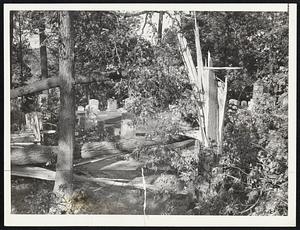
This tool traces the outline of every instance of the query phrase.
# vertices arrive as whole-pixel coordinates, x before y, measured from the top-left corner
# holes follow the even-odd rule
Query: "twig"
[[[247,185],[247,183],[241,181],[241,179],[227,174],[224,175],[228,177],[229,177],[237,181],[239,181],[239,182],[244,184]]]
[[[260,198],[260,196],[255,203],[253,205],[246,209],[240,212],[240,214],[246,213],[247,212],[254,208],[257,204]]]
[[[49,122],[43,122],[43,124],[45,124],[55,127],[57,127],[57,125]]]
[[[259,148],[269,154],[270,154],[270,152],[260,145],[252,142],[249,144],[251,144],[256,147]]]
[[[121,61],[117,48],[116,42],[114,42],[114,43],[116,54],[118,58],[119,63],[118,63],[120,66]]]
[[[235,166],[228,166],[226,167],[233,168],[237,169],[246,175],[250,175],[244,171],[240,168]]]
[[[145,19],[142,29],[142,35],[144,33],[144,29],[147,23],[149,13],[146,13]]]

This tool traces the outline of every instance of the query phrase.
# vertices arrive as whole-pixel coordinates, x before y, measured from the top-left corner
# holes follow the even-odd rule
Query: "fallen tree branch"
[[[60,79],[56,77],[52,77],[54,78],[49,78],[37,81],[29,85],[24,86],[13,89],[10,90],[10,99],[29,94],[40,92],[47,89],[58,87],[60,86]],[[118,75],[119,76],[125,76],[127,72],[123,71],[120,74],[120,72],[113,70],[115,71],[101,72],[95,72],[90,75],[91,76],[86,76],[78,75],[74,83],[77,84],[85,84],[93,82],[108,80],[112,76]]]
[[[32,145],[11,145],[11,164],[14,165],[38,164],[50,162],[50,161],[55,160],[57,154],[59,150],[58,146],[47,146],[31,144]],[[20,144],[22,143],[17,143]]]

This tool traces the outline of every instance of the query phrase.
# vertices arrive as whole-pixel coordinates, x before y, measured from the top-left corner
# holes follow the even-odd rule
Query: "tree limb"
[[[125,18],[131,17],[138,16],[145,14],[152,13],[158,13],[161,11],[139,11],[141,12],[131,13],[126,12],[128,13],[121,13],[119,14]]]
[[[59,78],[55,77],[51,78],[49,78],[42,80],[37,81],[29,85],[28,85],[14,89],[11,89],[10,94],[10,99],[15,98],[29,94],[39,92],[48,89],[58,87],[60,86],[60,82]],[[120,73],[114,70],[115,71],[101,72],[95,72],[90,75],[91,76],[86,76],[78,75],[76,79],[75,80],[75,84],[84,84],[93,82],[102,81],[109,79],[113,75],[117,75],[115,74],[122,76],[126,75],[126,72],[124,72]]]

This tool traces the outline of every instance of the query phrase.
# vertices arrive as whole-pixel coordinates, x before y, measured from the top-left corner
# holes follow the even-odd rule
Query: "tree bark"
[[[10,83],[12,86],[12,78],[13,74],[12,61],[13,60],[12,56],[14,55],[12,55],[13,47],[12,49],[13,45],[13,39],[14,23],[14,11],[10,11]]]
[[[58,87],[60,86],[60,79],[56,77],[52,77],[54,78],[49,78],[34,82],[32,84],[21,87],[16,88],[11,90],[10,93],[10,98],[16,98],[20,96],[23,96],[28,94],[40,92],[47,89]],[[100,72],[94,73],[90,76],[84,76],[80,75],[76,77],[76,81],[73,83],[78,84],[86,84],[94,82],[103,81],[110,78],[110,76],[117,74],[117,72],[115,71],[111,71],[107,72]],[[121,74],[126,74],[125,72]]]
[[[159,11],[159,15],[158,28],[158,43],[160,43],[162,38],[162,30],[163,20],[163,16],[164,12],[162,10],[160,13]]]
[[[21,76],[20,81],[22,86],[24,84],[23,71],[23,52],[22,48],[23,50],[22,43],[22,29],[21,24],[22,26],[21,19],[20,11],[18,16],[19,22],[19,55],[20,71],[20,78]]]
[[[206,70],[204,76],[204,80],[203,82],[205,94],[204,93],[205,99],[205,115],[206,121],[205,119],[206,132],[207,136],[211,142],[213,141],[217,144],[219,140],[218,136],[219,124],[218,105],[217,84],[214,72],[210,70]],[[212,62],[209,51],[208,53],[208,67],[212,67]]]
[[[62,43],[60,47],[59,66],[60,92],[60,103],[61,101],[59,119],[59,139],[58,143],[60,152],[57,157],[56,174],[55,178],[54,193],[61,194],[67,198],[71,196],[73,191],[72,181],[73,179],[73,154],[74,150],[75,128],[75,110],[74,79],[74,45],[71,13],[67,11],[62,11],[60,14],[60,25],[61,39]]]
[[[10,90],[10,97],[11,99],[15,98],[29,94],[39,92],[47,89],[54,88],[59,86],[60,82],[59,78],[50,78],[42,80],[41,80],[25,86]]]
[[[39,30],[40,48],[40,57],[41,75],[41,79],[46,79],[48,78],[48,74],[47,57],[47,50],[45,42],[46,42],[45,27],[44,21],[43,23],[42,21]],[[44,90],[43,94],[48,95],[48,90]],[[47,101],[47,98],[46,99]]]

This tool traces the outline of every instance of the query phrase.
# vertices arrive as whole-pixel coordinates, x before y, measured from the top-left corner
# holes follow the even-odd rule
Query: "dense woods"
[[[10,15],[11,111],[11,133],[19,133],[25,130],[25,114],[35,112],[42,114],[43,130],[55,130],[54,134],[44,134],[41,147],[12,148],[12,164],[23,165],[28,163],[35,166],[47,165],[47,169],[55,171],[55,184],[50,188],[42,182],[38,195],[29,197],[23,202],[35,202],[31,210],[18,209],[16,213],[75,213],[112,214],[89,203],[89,188],[80,185],[83,205],[60,208],[52,206],[46,197],[53,192],[56,196],[60,192],[70,200],[68,204],[79,203],[73,200],[79,196],[73,177],[78,171],[74,165],[80,164],[84,147],[91,142],[93,157],[98,154],[117,153],[121,160],[142,161],[142,176],[145,169],[157,175],[169,175],[170,184],[178,184],[180,192],[189,198],[189,206],[182,211],[176,199],[162,214],[219,215],[287,215],[288,211],[288,56],[288,12],[139,12],[101,11],[12,11]],[[117,106],[127,111],[134,127],[143,128],[143,137],[118,140],[102,127],[114,124],[105,120],[90,128],[83,128],[78,125],[76,111],[79,106],[86,108],[91,99],[97,99],[99,112],[108,109],[107,101],[112,98],[116,100]],[[216,133],[222,133],[218,140],[199,141],[199,130],[204,127],[202,106],[207,107],[201,82],[192,82],[187,61],[187,50],[182,48],[182,38],[186,39],[188,49],[197,77],[202,76],[206,70],[209,76],[214,75],[217,80],[210,83],[224,86],[224,119],[219,122],[218,117],[210,117],[208,122]],[[170,198],[170,187],[158,189],[153,183],[149,188]],[[146,191],[140,182],[130,186]],[[155,140],[155,144],[149,144],[143,139]],[[12,186],[17,186],[20,179],[16,178]],[[125,178],[114,185],[123,185]],[[209,67],[221,67],[210,71]],[[43,203],[42,210],[36,207]],[[109,116],[119,116],[109,112]],[[156,39],[148,39],[149,35]]]

